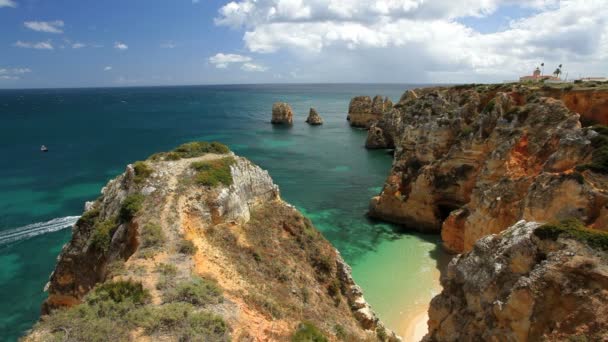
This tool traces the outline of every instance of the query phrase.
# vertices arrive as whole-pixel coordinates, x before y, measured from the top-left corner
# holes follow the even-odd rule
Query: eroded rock
[[[278,102],[273,104],[272,112],[272,116],[271,123],[274,124],[284,124],[291,125],[293,122],[293,112],[291,106],[286,103]]]
[[[323,120],[316,110],[317,109],[311,108],[310,109],[310,110],[308,118],[306,119],[306,123],[310,124],[311,125],[321,125],[323,124]]]

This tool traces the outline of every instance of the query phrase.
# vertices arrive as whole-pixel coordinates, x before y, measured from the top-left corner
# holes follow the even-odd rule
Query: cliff
[[[608,230],[608,157],[608,132],[602,126],[584,127],[580,123],[602,123],[608,120],[606,103],[608,89],[558,89],[516,84],[425,88],[407,91],[393,108],[384,112],[381,119],[371,124],[366,145],[370,148],[394,148],[394,162],[382,192],[371,200],[369,215],[401,224],[413,229],[430,232],[440,232],[446,249],[456,252],[469,251],[480,237],[502,231],[521,219],[543,222],[577,217],[588,226]]]
[[[373,99],[368,96],[359,96],[354,98],[350,101],[347,119],[350,123],[351,126],[355,127],[368,128],[372,123],[381,119],[384,112],[392,108],[393,104],[387,97],[383,98],[379,95],[376,95]]]
[[[196,142],[183,145],[171,152],[157,154],[144,161],[129,165],[124,173],[108,183],[97,200],[87,204],[85,213],[74,227],[71,241],[64,246],[47,286],[48,297],[43,306],[44,315],[24,340],[31,341],[63,340],[68,341],[152,340],[259,341],[314,337],[318,340],[395,340],[394,335],[385,329],[364,299],[361,290],[353,281],[348,265],[307,219],[293,207],[281,200],[278,189],[267,172],[241,157],[236,156],[221,144]]]
[[[457,256],[452,260],[442,281],[443,291],[432,300],[429,312],[429,331],[424,340],[429,341],[604,341],[608,339],[608,234],[583,228],[581,224],[571,221],[555,225],[541,225],[534,222],[521,221],[501,233],[479,239],[470,252]]]

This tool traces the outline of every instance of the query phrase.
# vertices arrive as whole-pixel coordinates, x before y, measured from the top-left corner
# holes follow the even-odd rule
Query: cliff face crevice
[[[72,239],[63,249],[47,286],[49,295],[43,306],[44,315],[25,340],[44,341],[51,339],[84,340],[97,337],[106,340],[181,340],[186,337],[203,340],[289,340],[303,321],[313,325],[329,340],[397,340],[396,336],[386,329],[367,303],[338,252],[304,216],[280,198],[279,190],[268,173],[252,163],[227,151],[220,153],[195,153],[183,147],[181,155],[175,152],[156,155],[145,161],[129,165],[124,173],[108,183],[99,199],[87,205],[86,212],[74,227]],[[130,290],[121,289],[106,295],[100,295],[105,287],[129,286],[142,289],[144,301],[124,303],[122,297],[113,302],[115,296],[128,296]],[[204,321],[190,328],[178,324],[156,329],[172,319],[165,316],[177,307],[182,321],[187,322],[189,316]],[[122,318],[104,331],[103,324],[117,315]],[[205,324],[214,326],[213,330],[204,330]],[[94,312],[92,318],[84,314]]]
[[[486,341],[490,340],[511,341],[557,341],[577,339],[599,341],[608,338],[608,282],[607,253],[601,248],[592,248],[589,243],[566,236],[549,236],[538,231],[540,223],[521,221],[501,233],[488,236],[477,241],[470,252],[455,257],[450,263],[442,281],[443,291],[432,300],[429,312],[429,331],[424,341]]]
[[[594,148],[591,142],[598,134],[594,129],[581,127],[579,114],[570,110],[562,101],[546,96],[547,91],[530,89],[524,86],[486,86],[480,87],[425,88],[407,91],[393,108],[385,112],[380,120],[371,125],[368,135],[367,146],[371,148],[395,148],[393,166],[381,193],[372,199],[369,212],[371,216],[401,224],[420,231],[441,232],[444,245],[449,251],[460,252],[470,250],[477,239],[486,235],[500,232],[521,219],[544,222],[572,217],[577,218],[592,226],[604,227],[608,197],[605,186],[606,174],[575,168],[591,161]]]

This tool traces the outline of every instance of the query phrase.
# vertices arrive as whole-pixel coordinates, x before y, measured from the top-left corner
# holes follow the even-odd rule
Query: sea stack
[[[323,124],[323,120],[316,110],[317,109],[311,108],[310,109],[309,115],[306,121],[306,123],[310,124],[311,125],[321,125]]]
[[[393,104],[388,97],[383,98],[382,96],[377,95],[372,99],[368,96],[359,96],[355,97],[350,101],[347,119],[350,123],[351,126],[356,127],[368,128],[375,122],[381,119],[384,112],[392,108]]]
[[[272,118],[271,123],[274,124],[284,124],[291,125],[293,122],[293,112],[291,107],[288,103],[278,102],[273,104],[272,114]]]

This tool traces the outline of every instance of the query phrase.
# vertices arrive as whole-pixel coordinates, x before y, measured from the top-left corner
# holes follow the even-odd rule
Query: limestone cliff
[[[99,199],[87,205],[86,211],[73,229],[72,239],[63,249],[47,287],[49,295],[43,306],[44,316],[25,339],[31,341],[63,340],[68,341],[97,340],[161,340],[248,341],[289,340],[298,329],[333,340],[395,340],[394,335],[385,329],[363,298],[362,292],[352,279],[348,265],[307,219],[293,207],[281,200],[278,189],[267,172],[243,158],[234,155],[222,144],[190,143],[168,153],[157,154],[145,161],[129,165],[124,173],[108,183]]]
[[[601,128],[581,127],[581,114],[573,111],[561,99],[568,98],[570,92],[577,92],[576,98],[583,98],[584,90],[554,90],[523,85],[492,85],[425,88],[407,91],[393,109],[385,111],[381,119],[371,125],[366,145],[370,148],[395,148],[393,166],[382,191],[370,204],[370,215],[424,231],[441,232],[445,248],[455,252],[469,251],[477,240],[486,235],[500,232],[521,219],[545,222],[573,217],[582,220],[586,225],[608,230],[608,178],[603,167],[584,167],[596,163],[605,165],[601,156],[607,141]],[[583,114],[595,117],[606,109],[594,103],[587,103],[584,108],[594,108]],[[591,98],[608,99],[608,91],[587,90],[594,94]]]
[[[372,123],[380,119],[385,111],[391,109],[393,105],[390,99],[381,97],[380,95],[376,95],[373,100],[368,96],[359,96],[354,98],[350,101],[347,119],[350,123],[351,126],[356,127],[368,128]]]
[[[273,104],[272,111],[272,115],[271,124],[282,124],[291,125],[293,122],[293,111],[290,105],[286,103],[278,102]]]
[[[521,221],[501,233],[479,239],[470,252],[457,256],[452,260],[442,281],[443,292],[432,300],[429,316],[429,331],[424,341],[604,341],[608,338],[608,234],[577,227],[559,226],[542,226],[534,222]]]

